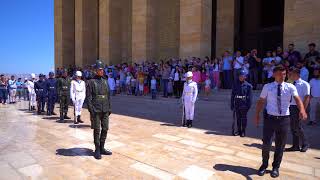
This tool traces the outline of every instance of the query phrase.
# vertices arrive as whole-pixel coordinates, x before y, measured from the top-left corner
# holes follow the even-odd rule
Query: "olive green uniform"
[[[107,136],[107,132],[109,128],[109,116],[111,113],[110,97],[110,93],[108,84],[107,80],[102,77],[100,77],[96,76],[95,78],[88,81],[87,90],[86,89],[87,96],[86,94],[87,99],[88,109],[90,113],[91,119],[91,128],[94,129],[93,135],[94,137],[94,142],[96,149],[98,149],[103,150],[104,148],[105,141]]]
[[[68,107],[70,103],[70,90],[71,82],[70,78],[67,77],[65,78],[62,77],[57,80],[57,91],[59,99],[60,105],[60,120],[63,120],[63,117],[67,117]]]

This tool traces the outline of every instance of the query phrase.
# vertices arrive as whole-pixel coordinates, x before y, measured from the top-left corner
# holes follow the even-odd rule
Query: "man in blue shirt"
[[[230,89],[232,86],[232,66],[233,58],[234,57],[230,56],[230,52],[228,51],[226,51],[223,56],[223,60],[222,58],[223,64],[223,68],[222,66],[223,74],[223,87],[226,89]]]

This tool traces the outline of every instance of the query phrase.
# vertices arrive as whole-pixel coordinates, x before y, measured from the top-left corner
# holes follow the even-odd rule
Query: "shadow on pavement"
[[[244,146],[258,148],[258,149],[262,149],[262,144],[254,143],[250,143],[252,144],[243,144]],[[274,151],[274,148],[276,147],[272,146],[270,151]]]
[[[62,124],[70,123],[74,123],[74,121],[72,120],[64,120],[64,123]],[[60,123],[59,120],[59,119],[55,122]]]
[[[53,116],[51,117],[44,117],[41,119],[50,120],[56,120],[60,118],[57,116]]]
[[[93,156],[93,150],[86,148],[72,148],[68,149],[57,149],[56,151],[56,155],[65,156]]]
[[[253,179],[249,176],[251,175],[255,175],[257,172],[257,170],[252,168],[240,166],[229,165],[225,164],[216,164],[213,168],[218,171],[230,171],[234,173],[240,174],[246,178],[247,180],[251,180]]]
[[[75,125],[73,124],[74,125],[69,125],[70,128],[91,128],[91,126],[90,125],[82,124]]]
[[[159,125],[163,126],[174,127],[180,127],[180,125],[173,124],[169,123],[163,123]]]

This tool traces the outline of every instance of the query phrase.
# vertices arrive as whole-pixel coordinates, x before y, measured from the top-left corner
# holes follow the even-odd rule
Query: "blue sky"
[[[53,0],[0,0],[0,73],[48,73],[54,67],[54,4]]]

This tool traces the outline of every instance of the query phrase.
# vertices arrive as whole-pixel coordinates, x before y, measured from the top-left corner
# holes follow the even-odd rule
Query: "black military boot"
[[[68,114],[65,114],[64,117],[64,119],[72,119],[66,115]]]
[[[103,157],[101,157],[100,145],[99,144],[95,144],[95,150],[94,155],[95,159],[99,160]]]
[[[79,123],[75,117],[74,122],[74,124],[79,124]]]
[[[95,159],[99,160],[100,158],[101,160],[100,142],[100,130],[98,129],[94,129],[93,134],[94,139],[95,149],[94,155]]]
[[[58,115],[53,111],[50,113],[53,115]]]
[[[60,114],[60,118],[58,122],[61,123],[65,123],[64,117],[62,111]]]
[[[245,137],[246,133],[245,134],[245,130],[242,130],[240,134],[240,137]]]
[[[85,123],[81,120],[81,116],[79,114],[77,117],[77,121],[80,123]]]
[[[191,128],[192,126],[192,120],[187,120],[189,121],[188,124],[188,128]]]
[[[107,131],[106,130],[102,130],[101,132],[100,143],[100,150],[101,154],[106,155],[112,155],[112,154],[111,150],[105,149],[104,147],[107,135]]]

